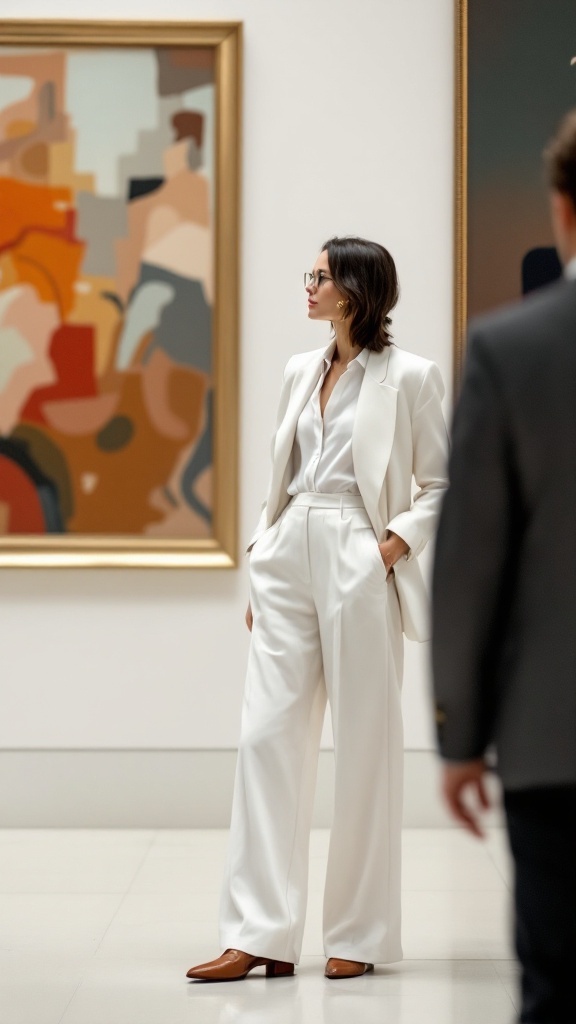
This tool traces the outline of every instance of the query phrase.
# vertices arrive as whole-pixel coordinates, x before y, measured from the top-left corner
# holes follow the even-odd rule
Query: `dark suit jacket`
[[[455,760],[480,758],[494,741],[504,787],[518,788],[576,782],[576,282],[564,280],[536,293],[518,305],[477,321],[471,330],[463,389],[454,420],[449,486],[440,519],[433,582],[433,665],[439,744],[442,757]]]

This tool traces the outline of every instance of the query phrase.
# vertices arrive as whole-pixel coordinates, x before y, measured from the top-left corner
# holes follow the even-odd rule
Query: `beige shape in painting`
[[[178,212],[174,207],[167,205],[161,205],[152,209],[149,215],[145,226],[144,239],[144,244],[145,248],[150,246],[156,243],[173,230],[181,222],[181,218]]]
[[[99,479],[98,474],[91,472],[85,472],[80,474],[80,485],[84,494],[92,494],[95,490],[98,484]]]
[[[0,54],[0,75],[27,77],[32,81],[32,87],[28,94],[20,100],[6,105],[0,112],[0,155],[5,173],[34,180],[38,179],[38,159],[33,161],[34,170],[31,174],[21,157],[31,144],[61,141],[68,136],[69,124],[65,109],[66,53],[62,50]]]
[[[151,493],[150,503],[156,510],[162,513],[163,517],[161,521],[148,524],[144,532],[149,536],[175,539],[183,537],[208,538],[213,537],[213,525],[197,514],[188,504],[182,495],[180,485],[184,471],[197,444],[203,429],[202,422],[194,440],[180,452],[167,480],[165,489],[157,489]],[[209,508],[213,508],[213,468],[209,465],[194,482],[194,494]],[[171,500],[167,497],[166,491],[170,494]]]
[[[38,107],[40,90],[46,82],[50,82],[54,89],[54,106],[56,115],[65,109],[65,76],[66,54],[64,50],[40,51],[29,51],[23,52],[10,52],[0,54],[0,74],[16,76],[25,76],[31,80],[33,87],[24,98],[5,107],[0,113],[0,134],[5,136],[6,125],[15,120],[29,121],[36,127],[39,112]]]
[[[182,220],[189,220],[208,227],[210,223],[209,184],[205,176],[190,170],[185,170],[173,177],[168,179],[158,192],[158,200],[174,207],[179,213]]]
[[[151,506],[165,515],[160,523],[151,523],[145,526],[143,532],[146,536],[173,540],[182,538],[207,539],[213,537],[213,526],[187,505],[181,505],[174,509],[159,491],[155,491],[150,500]]]
[[[112,392],[99,395],[73,399],[46,401],[43,406],[43,412],[50,426],[61,433],[70,436],[84,436],[91,435],[97,432],[105,425],[115,412],[121,396]]]
[[[68,187],[75,192],[85,191],[91,193],[95,193],[95,175],[88,173],[77,172],[75,168],[76,148],[76,131],[69,130],[67,139],[62,141],[53,141],[49,148],[48,158],[47,181],[51,185]]]
[[[41,301],[35,289],[30,285],[21,285],[10,288],[2,294],[2,305],[0,309],[0,328],[15,328],[27,342],[31,351],[31,359],[17,366],[0,393],[0,433],[9,434],[18,421],[19,416],[31,393],[41,386],[52,383],[56,380],[56,374],[49,356],[49,350],[52,337],[60,322],[58,311],[55,303],[46,303]]]
[[[0,327],[0,350],[1,354],[0,367],[0,395],[8,383],[17,367],[30,362],[33,358],[33,353],[30,344],[17,328],[11,327]],[[3,296],[0,295],[0,322]]]
[[[142,369],[142,392],[147,412],[151,423],[160,435],[177,440],[187,440],[190,434],[190,426],[170,408],[170,398],[169,391],[170,379],[176,364],[161,348],[156,348],[149,359]]]
[[[185,138],[166,148],[163,154],[163,162],[165,173],[167,178],[172,178],[181,173],[187,173],[190,169],[188,159],[189,144],[190,140]]]
[[[207,228],[188,221],[180,223],[171,231],[145,250],[143,256],[144,261],[186,278],[201,281],[207,303],[211,304],[213,300],[213,269],[211,232]]]
[[[213,536],[213,526],[200,516],[189,506],[183,502],[173,505],[161,488],[157,488],[150,496],[150,505],[164,516],[161,521],[146,525],[143,532],[147,536],[174,540],[182,538],[208,539]],[[212,499],[211,491],[212,471],[210,467],[197,479],[202,485],[202,495],[199,487],[195,486],[195,491],[201,499],[210,507]]]
[[[166,180],[158,189],[129,203],[128,210],[128,236],[116,241],[116,251],[118,271],[117,291],[125,302],[138,279],[145,249],[156,240],[158,231],[168,227],[168,214],[163,213],[158,224],[149,231],[149,223],[154,211],[170,209],[175,213],[176,223],[190,222],[210,230],[210,216],[209,183],[203,175],[183,168]],[[181,152],[179,155],[174,167],[179,167],[181,163]],[[210,289],[210,280],[206,287]],[[189,272],[184,276],[191,277]]]

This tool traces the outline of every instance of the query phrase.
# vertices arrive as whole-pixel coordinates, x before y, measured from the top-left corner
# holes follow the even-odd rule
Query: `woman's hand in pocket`
[[[253,616],[251,607],[251,603],[249,601],[248,607],[246,613],[245,620],[249,631],[252,632],[253,620]]]
[[[393,572],[393,567],[398,560],[409,552],[409,546],[400,536],[390,531],[386,540],[379,545],[380,553],[385,565],[388,575]]]

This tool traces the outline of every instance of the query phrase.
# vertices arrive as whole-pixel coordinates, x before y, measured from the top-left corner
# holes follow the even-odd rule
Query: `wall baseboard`
[[[229,822],[236,754],[234,750],[0,750],[0,827],[17,828],[226,828]],[[407,751],[405,757],[404,823],[406,827],[452,827],[453,823],[441,804],[439,796],[439,764],[432,751]],[[330,827],[333,799],[333,754],[324,749],[320,754],[313,827]],[[487,824],[501,824],[500,812],[495,810]],[[494,787],[497,804],[497,782]]]

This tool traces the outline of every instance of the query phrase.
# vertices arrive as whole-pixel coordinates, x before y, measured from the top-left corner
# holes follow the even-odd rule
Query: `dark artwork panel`
[[[576,64],[570,63],[576,55],[576,1],[570,0],[468,0],[468,234],[468,314],[472,316],[509,301],[553,279],[561,272],[552,236],[541,153],[565,112],[576,105]]]

